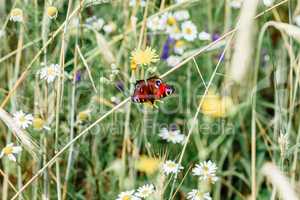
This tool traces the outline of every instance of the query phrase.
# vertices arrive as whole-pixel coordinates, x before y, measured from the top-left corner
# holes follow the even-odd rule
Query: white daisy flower
[[[102,18],[98,18],[95,16],[93,16],[86,19],[86,23],[89,27],[90,26],[96,30],[99,31],[101,30],[104,24],[104,20]]]
[[[23,13],[22,9],[18,8],[15,8],[11,10],[10,16],[9,20],[11,21],[18,22],[22,22],[23,20]]]
[[[196,39],[197,37],[197,28],[194,23],[193,23],[190,21],[185,21],[181,26],[182,30],[183,38],[188,41],[192,41]]]
[[[167,32],[170,36],[172,38],[176,40],[180,40],[181,39],[183,35],[180,29],[176,26],[175,27],[171,29],[171,27]]]
[[[22,147],[20,146],[14,146],[14,145],[12,142],[10,145],[9,143],[6,147],[5,146],[2,150],[0,154],[0,158],[4,157],[2,156],[7,156],[9,160],[11,160],[15,162],[16,162],[16,155],[20,153],[22,151]]]
[[[40,79],[44,79],[45,80],[49,83],[54,81],[60,73],[60,66],[57,64],[50,64],[52,65],[43,68],[39,71],[40,75]]]
[[[193,189],[192,191],[187,194],[187,199],[192,200],[212,200],[212,199],[209,192],[200,192],[199,190]]]
[[[147,27],[152,31],[156,31],[163,30],[164,28],[161,23],[161,20],[159,16],[155,16],[150,18],[147,20]]]
[[[297,26],[300,26],[300,15],[296,15],[298,16],[295,16],[294,21]]]
[[[146,184],[146,185],[139,187],[137,190],[136,196],[143,198],[147,198],[148,197],[153,193],[155,192],[155,189],[153,184]]]
[[[103,26],[103,29],[105,33],[109,34],[114,32],[114,30],[115,32],[117,28],[115,23],[111,22]]]
[[[274,2],[274,0],[263,0],[263,4],[268,7],[272,6]]]
[[[141,7],[145,7],[147,2],[145,1],[147,0],[130,0],[129,2],[129,6],[134,7],[140,5]]]
[[[230,6],[235,9],[237,9],[241,8],[242,4],[243,4],[243,0],[233,0],[230,2]]]
[[[199,164],[195,164],[197,165],[193,168],[192,172],[194,176],[199,176],[201,181],[202,180],[208,181],[214,184],[218,179],[218,177],[216,175],[217,167],[215,163],[210,160],[209,161],[205,161]]]
[[[176,66],[181,62],[182,58],[179,56],[174,56],[172,55],[168,57],[166,61],[167,61],[167,65],[170,67],[175,67]]]
[[[180,172],[183,168],[180,164],[175,163],[174,161],[168,160],[169,161],[165,161],[162,166],[162,168],[163,172],[167,175],[172,174],[176,174]]]
[[[174,14],[175,19],[179,21],[181,21],[188,20],[190,16],[188,11],[186,10],[179,10],[181,11],[176,11]]]
[[[211,40],[211,34],[208,33],[204,31],[203,31],[201,32],[200,32],[198,36],[199,40],[204,40],[202,41]]]
[[[175,53],[181,55],[183,54],[185,49],[186,49],[186,45],[184,41],[182,40],[177,40],[175,43],[174,47],[173,49]]]
[[[30,114],[26,114],[21,110],[13,114],[13,118],[16,123],[23,129],[25,129],[31,125],[33,120],[33,116]]]
[[[132,190],[129,190],[131,191],[125,191],[120,193],[117,198],[116,200],[141,200],[140,198],[135,196],[134,193],[136,191]]]
[[[169,141],[167,142],[172,142],[173,144],[180,143],[182,144],[183,143],[185,139],[185,135],[182,134],[181,135],[179,130],[172,130],[170,131],[166,128],[162,128],[160,131],[159,136],[164,140]]]
[[[171,13],[166,13],[162,15],[160,21],[160,26],[161,26],[166,28],[166,32],[169,33],[171,33],[175,31],[173,30],[177,28],[177,21],[173,14]]]

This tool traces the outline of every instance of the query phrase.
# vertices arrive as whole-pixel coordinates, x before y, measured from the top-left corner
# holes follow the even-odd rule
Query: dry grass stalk
[[[272,163],[265,163],[262,168],[261,173],[268,178],[273,185],[279,192],[283,200],[298,200],[299,198],[294,190],[287,177],[283,175],[283,173],[279,170],[277,166]]]
[[[6,125],[9,129],[14,135],[21,143],[36,160],[37,158],[38,146],[25,131],[21,130],[21,128],[17,126],[14,120],[4,109],[0,108],[0,118]]]
[[[288,35],[292,37],[298,42],[300,42],[300,28],[296,26],[290,24],[279,22],[271,21],[267,23],[269,25],[267,26],[272,26],[277,29],[284,32]]]
[[[103,58],[105,61],[106,62],[110,64],[115,63],[115,59],[116,60],[113,53],[112,52],[109,44],[103,36],[104,35],[102,35],[98,33],[96,33],[95,36],[96,36],[96,40],[98,45],[99,51],[102,54]]]
[[[238,29],[236,33],[236,39],[234,47],[234,52],[231,64],[230,75],[235,81],[240,83],[244,80],[244,76],[245,76],[248,70],[250,60],[252,52],[252,47],[253,23],[253,18],[255,17],[256,9],[258,4],[258,0],[245,0],[243,4],[243,6],[241,10],[241,14],[238,25]]]

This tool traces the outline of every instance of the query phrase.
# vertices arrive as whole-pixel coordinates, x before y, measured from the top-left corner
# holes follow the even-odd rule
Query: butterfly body
[[[156,100],[159,100],[174,93],[175,89],[171,86],[163,82],[160,78],[156,77],[152,77],[146,80],[140,80],[136,82],[135,87],[134,93],[132,96],[132,101],[137,103],[141,103],[150,102],[153,104]]]

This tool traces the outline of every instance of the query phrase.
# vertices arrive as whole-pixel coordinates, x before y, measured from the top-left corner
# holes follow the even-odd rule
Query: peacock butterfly
[[[175,91],[174,87],[169,85],[165,83],[159,78],[156,76],[152,76],[154,77],[151,77],[146,80],[139,80],[136,82],[134,92],[131,98],[133,102],[140,103],[150,102],[153,104],[155,100],[158,100],[167,96],[171,95]]]

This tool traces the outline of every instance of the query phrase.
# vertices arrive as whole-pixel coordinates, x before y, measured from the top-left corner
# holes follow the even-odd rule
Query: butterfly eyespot
[[[139,103],[138,102],[140,101],[139,98],[134,96],[133,98],[132,96],[132,101],[135,102]]]
[[[166,90],[166,95],[171,95],[174,91],[174,89],[170,87],[169,86]]]
[[[157,88],[161,85],[162,81],[158,79],[158,80],[155,81],[155,85]]]

